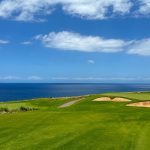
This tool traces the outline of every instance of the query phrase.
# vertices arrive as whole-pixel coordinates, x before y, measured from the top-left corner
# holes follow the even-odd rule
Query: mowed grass
[[[86,96],[79,102],[69,107],[65,108],[59,108],[57,107],[65,103],[80,98],[78,97],[67,98],[51,99],[38,99],[26,101],[16,102],[20,103],[37,108],[38,107],[39,109],[35,111],[20,112],[0,114],[0,150],[149,150],[150,144],[149,140],[150,130],[150,108],[126,107],[127,102],[122,103],[116,102],[97,102],[91,101],[96,98],[103,96],[103,95],[97,95]],[[128,97],[134,101],[148,100],[150,93],[139,93],[137,96],[137,93],[105,93],[104,95],[117,96]],[[6,105],[10,103],[5,103]]]

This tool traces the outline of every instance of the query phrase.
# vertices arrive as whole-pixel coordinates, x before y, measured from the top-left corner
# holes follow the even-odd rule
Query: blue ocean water
[[[0,101],[22,100],[27,99],[39,98],[52,97],[56,97],[73,96],[89,94],[93,94],[109,92],[121,92],[140,91],[150,91],[150,84],[106,84],[102,83],[95,84],[89,83],[91,84],[70,84],[66,83],[60,84],[48,84],[43,83],[35,84],[29,83],[28,85],[27,83],[21,84],[22,83],[17,84],[13,83],[9,83],[5,84],[1,83],[0,86]]]

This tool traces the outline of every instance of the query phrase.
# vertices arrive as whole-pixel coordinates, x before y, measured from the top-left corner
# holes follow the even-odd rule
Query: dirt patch
[[[130,106],[141,107],[150,107],[150,101],[144,101],[146,102],[143,102],[131,103],[126,106]]]
[[[101,98],[97,98],[92,101],[106,101],[119,102],[128,102],[132,100],[130,100],[125,98],[117,97],[113,99],[112,99],[109,97],[99,97]]]
[[[131,101],[131,100],[124,98],[117,97],[113,99],[112,100],[112,101],[117,102],[127,102]]]
[[[111,98],[109,97],[99,97],[101,98],[97,98],[92,101],[111,101]]]

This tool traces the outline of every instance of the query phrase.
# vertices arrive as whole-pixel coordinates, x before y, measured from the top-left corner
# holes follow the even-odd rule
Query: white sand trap
[[[130,100],[125,98],[117,97],[113,99],[112,99],[109,97],[99,97],[101,98],[97,98],[92,101],[106,101],[119,102],[128,102],[132,100]]]
[[[111,98],[109,97],[99,97],[101,98],[97,98],[92,101],[111,101]]]
[[[113,99],[112,100],[112,101],[117,102],[127,102],[131,101],[131,100],[124,98],[117,97]]]
[[[143,102],[131,103],[126,106],[130,106],[141,107],[150,107],[150,101],[144,101],[146,102]]]

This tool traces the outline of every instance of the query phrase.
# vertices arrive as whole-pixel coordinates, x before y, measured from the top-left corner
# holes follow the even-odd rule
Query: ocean
[[[31,99],[38,98],[57,97],[75,96],[91,94],[105,93],[108,92],[124,92],[143,91],[150,91],[150,84],[115,84],[95,83],[86,84],[82,83],[59,83],[61,84],[57,83],[0,83],[0,101],[4,101],[21,100]]]

